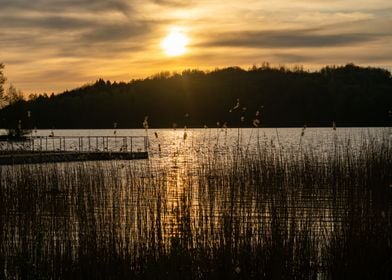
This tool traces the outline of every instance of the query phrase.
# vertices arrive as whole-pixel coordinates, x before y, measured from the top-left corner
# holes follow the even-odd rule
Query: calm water
[[[205,252],[207,258],[213,258],[221,246],[229,246],[237,257],[233,264],[244,262],[238,255],[244,247],[257,259],[257,251],[275,244],[276,235],[285,245],[293,243],[293,258],[300,258],[297,251],[306,250],[310,262],[316,264],[314,270],[323,277],[328,275],[324,270],[328,257],[328,251],[336,237],[346,238],[347,226],[360,232],[361,225],[351,223],[357,221],[372,228],[374,222],[389,229],[392,205],[390,193],[392,182],[385,172],[380,175],[381,196],[366,186],[373,175],[360,167],[362,160],[357,158],[365,146],[370,151],[384,139],[391,145],[390,128],[339,128],[335,131],[330,128],[306,128],[302,137],[302,128],[256,129],[205,129],[99,130],[53,130],[54,136],[132,136],[149,135],[150,160],[49,164],[29,166],[0,167],[2,234],[3,270],[11,276],[18,265],[14,263],[19,254],[25,254],[28,260],[36,265],[43,261],[48,269],[59,270],[56,263],[47,264],[53,257],[60,262],[79,261],[84,255],[105,254],[131,255],[132,269],[139,269],[137,262],[152,249],[155,257],[169,252],[178,246],[191,250],[197,249]],[[52,130],[38,130],[33,135],[48,136]],[[119,149],[113,142],[112,150]],[[346,166],[346,157],[352,156]],[[37,242],[43,247],[37,249]]]
[[[188,148],[196,149],[233,148],[239,143],[243,149],[253,149],[259,145],[272,145],[277,148],[291,150],[300,148],[300,147],[312,149],[318,152],[324,152],[328,151],[333,147],[333,143],[337,141],[341,143],[349,141],[354,148],[359,143],[381,137],[383,134],[388,133],[392,134],[392,128],[338,128],[334,130],[331,128],[306,128],[301,138],[302,128],[271,128],[249,129],[230,129],[204,128],[202,129],[150,129],[147,131],[143,129],[130,129],[76,130],[37,130],[32,133],[33,136],[48,136],[52,133],[57,136],[148,136],[150,144],[150,155],[154,158],[157,156],[169,157],[181,149]],[[116,151],[121,147],[119,144],[111,143],[111,148]],[[135,144],[137,148],[141,148],[143,143],[141,142]]]

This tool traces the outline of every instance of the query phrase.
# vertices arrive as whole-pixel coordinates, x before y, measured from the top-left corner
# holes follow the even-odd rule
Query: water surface
[[[292,276],[299,273],[328,278],[339,260],[337,252],[345,252],[353,240],[365,245],[371,240],[381,239],[381,247],[368,246],[382,257],[387,253],[376,250],[390,250],[391,216],[391,184],[390,165],[391,143],[389,128],[306,128],[302,136],[303,129],[207,129],[94,130],[53,130],[55,136],[132,136],[149,135],[149,160],[96,162],[9,166],[0,167],[1,199],[0,211],[2,219],[1,234],[2,265],[6,275],[23,275],[20,258],[25,266],[34,265],[36,269],[58,274],[60,278],[73,273],[72,267],[87,266],[83,261],[87,258],[93,267],[99,264],[113,266],[113,261],[124,260],[123,271],[143,273],[150,261],[175,260],[176,265],[198,270],[202,279],[221,265],[230,272],[252,273],[268,278],[279,269]],[[37,130],[33,135],[48,136],[51,130]],[[274,270],[274,264],[281,262],[281,268]],[[181,263],[188,258],[192,264]],[[182,256],[179,260],[172,256]]]

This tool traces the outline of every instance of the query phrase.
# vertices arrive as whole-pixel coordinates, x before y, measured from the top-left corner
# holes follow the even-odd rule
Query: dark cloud
[[[188,0],[152,0],[152,2],[153,2],[160,5],[179,7],[184,7],[193,5],[194,1]]]
[[[137,21],[138,14],[131,4],[131,1],[123,0],[32,0],[0,0],[0,12],[2,28],[8,29],[23,28],[27,30],[40,29],[76,30],[84,28],[88,28],[101,27],[107,24],[112,24],[113,20],[111,12],[120,12],[123,16],[123,21]]]
[[[117,53],[141,49],[144,45],[134,43],[141,41],[147,42],[149,34],[156,22],[139,19],[137,14],[130,6],[131,1],[119,0],[112,0],[106,1],[100,0],[90,1],[80,0],[76,1],[70,0],[66,1],[62,0],[37,0],[33,1],[21,0],[0,0],[1,7],[7,9],[13,9],[13,12],[0,9],[0,14],[2,21],[2,27],[0,31],[0,47],[12,48],[14,52],[21,50],[27,54],[46,51],[47,54],[69,57],[81,56],[88,57],[95,55],[101,57],[103,52],[108,56]],[[128,11],[125,16],[118,13],[115,17],[110,12],[114,10]],[[97,10],[101,13],[93,13]]]
[[[93,21],[85,19],[72,17],[62,16],[48,16],[44,15],[39,17],[13,16],[2,16],[2,27],[9,30],[17,28],[30,29],[43,29],[68,30],[72,30],[76,29],[87,28],[97,23]]]
[[[28,89],[39,88],[48,88],[59,89],[94,79],[96,75],[101,76],[126,77],[130,68],[138,75],[153,73],[167,68],[200,67],[207,69],[229,65],[250,65],[264,61],[270,61],[274,63],[300,64],[304,63],[312,65],[321,61],[328,63],[345,62],[349,61],[370,63],[374,62],[381,65],[390,64],[392,59],[389,51],[392,41],[390,10],[378,6],[377,10],[354,12],[331,9],[329,4],[321,5],[320,11],[309,11],[295,7],[287,13],[287,8],[277,9],[277,2],[267,6],[259,1],[241,1],[229,0],[221,4],[214,1],[182,0],[0,0],[0,40],[1,60],[7,65],[7,74],[10,80],[18,81]],[[171,26],[182,26],[188,30],[190,39],[189,52],[183,57],[169,58],[160,53],[160,41]],[[282,30],[250,31],[273,26],[280,28],[280,23]],[[243,33],[227,29],[233,26],[244,29]],[[296,29],[295,26],[317,26],[318,28]],[[317,15],[321,15],[316,24],[313,20]],[[284,26],[291,26],[295,28],[283,30]],[[186,13],[192,7],[189,19]]]
[[[341,46],[357,44],[372,41],[387,36],[391,36],[391,34],[356,33],[326,34],[320,29],[300,29],[296,30],[259,31],[228,32],[215,34],[207,41],[202,46],[225,47],[237,47],[260,48],[294,48],[298,47],[307,48],[322,47]]]
[[[131,23],[112,24],[108,24],[101,26],[99,26],[84,33],[80,38],[83,41],[92,43],[101,42],[116,42],[126,40],[145,35],[147,34],[150,28],[149,24],[140,22],[141,23],[137,23],[129,22]]]
[[[68,57],[89,58],[93,58],[95,59],[100,58],[104,58],[109,59],[117,57],[122,57],[124,53],[130,53],[142,50],[145,44],[141,43],[135,43],[131,42],[113,43],[107,42],[105,43],[97,43],[93,44],[87,43],[71,43],[57,48],[55,54],[60,57]]]
[[[77,11],[81,12],[86,11],[108,11],[115,10],[125,12],[129,12],[132,10],[131,1],[125,0],[0,0],[0,5],[3,11],[16,11],[20,10],[27,11],[50,12],[56,12]]]

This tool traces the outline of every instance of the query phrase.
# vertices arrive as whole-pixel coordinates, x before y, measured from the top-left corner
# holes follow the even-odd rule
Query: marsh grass
[[[200,149],[191,152],[182,145],[169,161],[124,161],[6,166],[0,167],[0,278],[43,279],[245,279],[391,279],[392,255],[392,228],[391,217],[392,149],[388,136],[370,140],[364,139],[358,149],[347,141],[335,141],[333,150],[320,155],[304,145],[301,150],[264,143],[258,139],[256,148],[229,147]]]

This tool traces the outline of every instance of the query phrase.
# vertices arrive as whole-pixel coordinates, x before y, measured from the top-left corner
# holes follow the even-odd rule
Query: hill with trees
[[[298,67],[294,69],[274,68],[266,64],[246,70],[236,67],[232,67],[206,72],[195,70],[186,70],[181,73],[173,73],[163,72],[148,78],[129,82],[111,82],[100,79],[93,84],[55,95],[32,95],[29,100],[16,99],[0,110],[0,127],[15,127],[20,119],[24,126],[43,128],[113,128],[113,123],[117,123],[119,128],[141,128],[146,115],[151,127],[170,127],[174,124],[178,126],[201,127],[205,125],[212,127],[226,123],[229,127],[238,126],[253,126],[257,111],[259,113],[260,127],[281,127],[304,126],[331,126],[333,121],[339,126],[389,126],[391,122],[392,96],[392,78],[390,72],[382,68],[362,67],[351,64],[343,66],[328,66],[314,72],[304,71]]]

